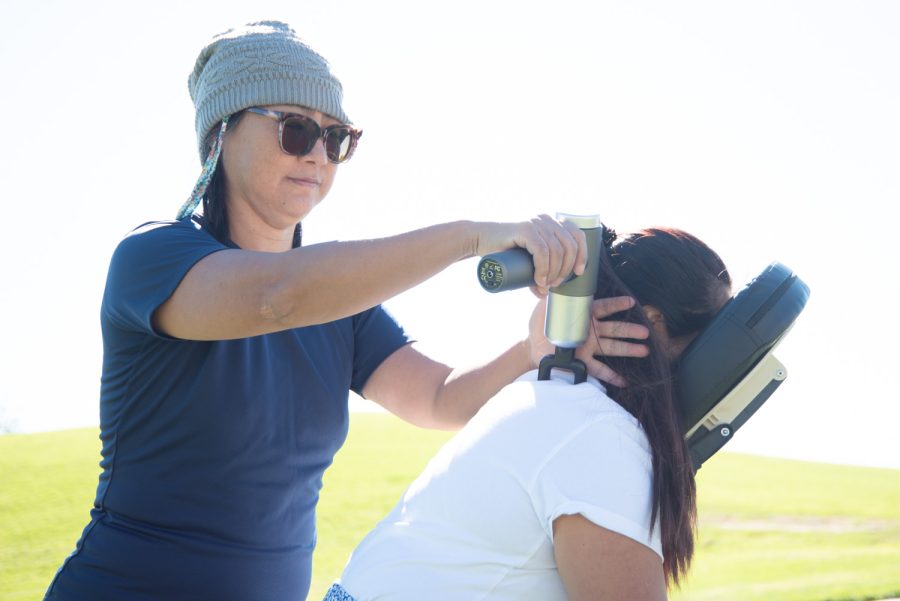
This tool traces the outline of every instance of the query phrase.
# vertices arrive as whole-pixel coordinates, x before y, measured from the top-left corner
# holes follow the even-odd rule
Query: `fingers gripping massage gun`
[[[545,356],[539,364],[539,380],[549,380],[552,369],[557,368],[568,370],[574,374],[576,384],[586,381],[587,371],[585,364],[574,356],[575,349],[586,341],[591,329],[592,305],[597,284],[599,255],[603,247],[602,243],[604,227],[597,215],[583,216],[559,213],[557,219],[564,222],[572,222],[584,232],[587,244],[587,261],[583,275],[571,277],[560,285],[550,290],[547,303],[545,319],[545,335],[556,347],[554,354]],[[520,248],[487,255],[478,264],[478,278],[483,288],[490,292],[499,292],[528,286],[533,283],[534,271],[532,256],[525,249]]]

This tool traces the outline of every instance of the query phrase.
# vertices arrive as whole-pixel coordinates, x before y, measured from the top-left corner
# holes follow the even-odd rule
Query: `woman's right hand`
[[[512,223],[481,224],[476,240],[474,254],[480,256],[516,247],[524,248],[532,255],[535,269],[533,291],[540,297],[546,296],[551,288],[559,285],[571,274],[581,275],[585,268],[587,257],[587,247],[584,233],[573,222],[559,222],[544,213],[526,222]]]

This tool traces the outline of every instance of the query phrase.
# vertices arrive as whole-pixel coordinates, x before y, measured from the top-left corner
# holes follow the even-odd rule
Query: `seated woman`
[[[637,301],[631,310],[612,319],[642,323],[651,329],[648,358],[604,358],[629,384],[623,387],[605,386],[595,379],[573,386],[568,372],[555,370],[548,381],[537,381],[537,371],[524,375],[489,401],[461,431],[440,450],[386,518],[359,544],[326,600],[564,600],[609,599],[660,600],[685,574],[692,558],[696,511],[694,475],[676,413],[671,368],[679,355],[731,296],[731,279],[719,256],[693,235],[674,229],[648,229],[620,238],[602,254],[596,298],[629,295]]]

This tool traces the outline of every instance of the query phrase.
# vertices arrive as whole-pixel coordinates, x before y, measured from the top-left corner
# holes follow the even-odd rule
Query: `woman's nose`
[[[316,141],[311,151],[306,155],[303,158],[310,160],[318,164],[324,164],[328,162],[324,141],[323,137],[319,137]]]

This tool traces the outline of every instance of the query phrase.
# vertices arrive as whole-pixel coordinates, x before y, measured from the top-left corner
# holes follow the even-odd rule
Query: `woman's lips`
[[[317,179],[313,178],[299,177],[288,177],[287,179],[291,182],[298,185],[309,187],[316,187],[320,185],[320,183]]]

